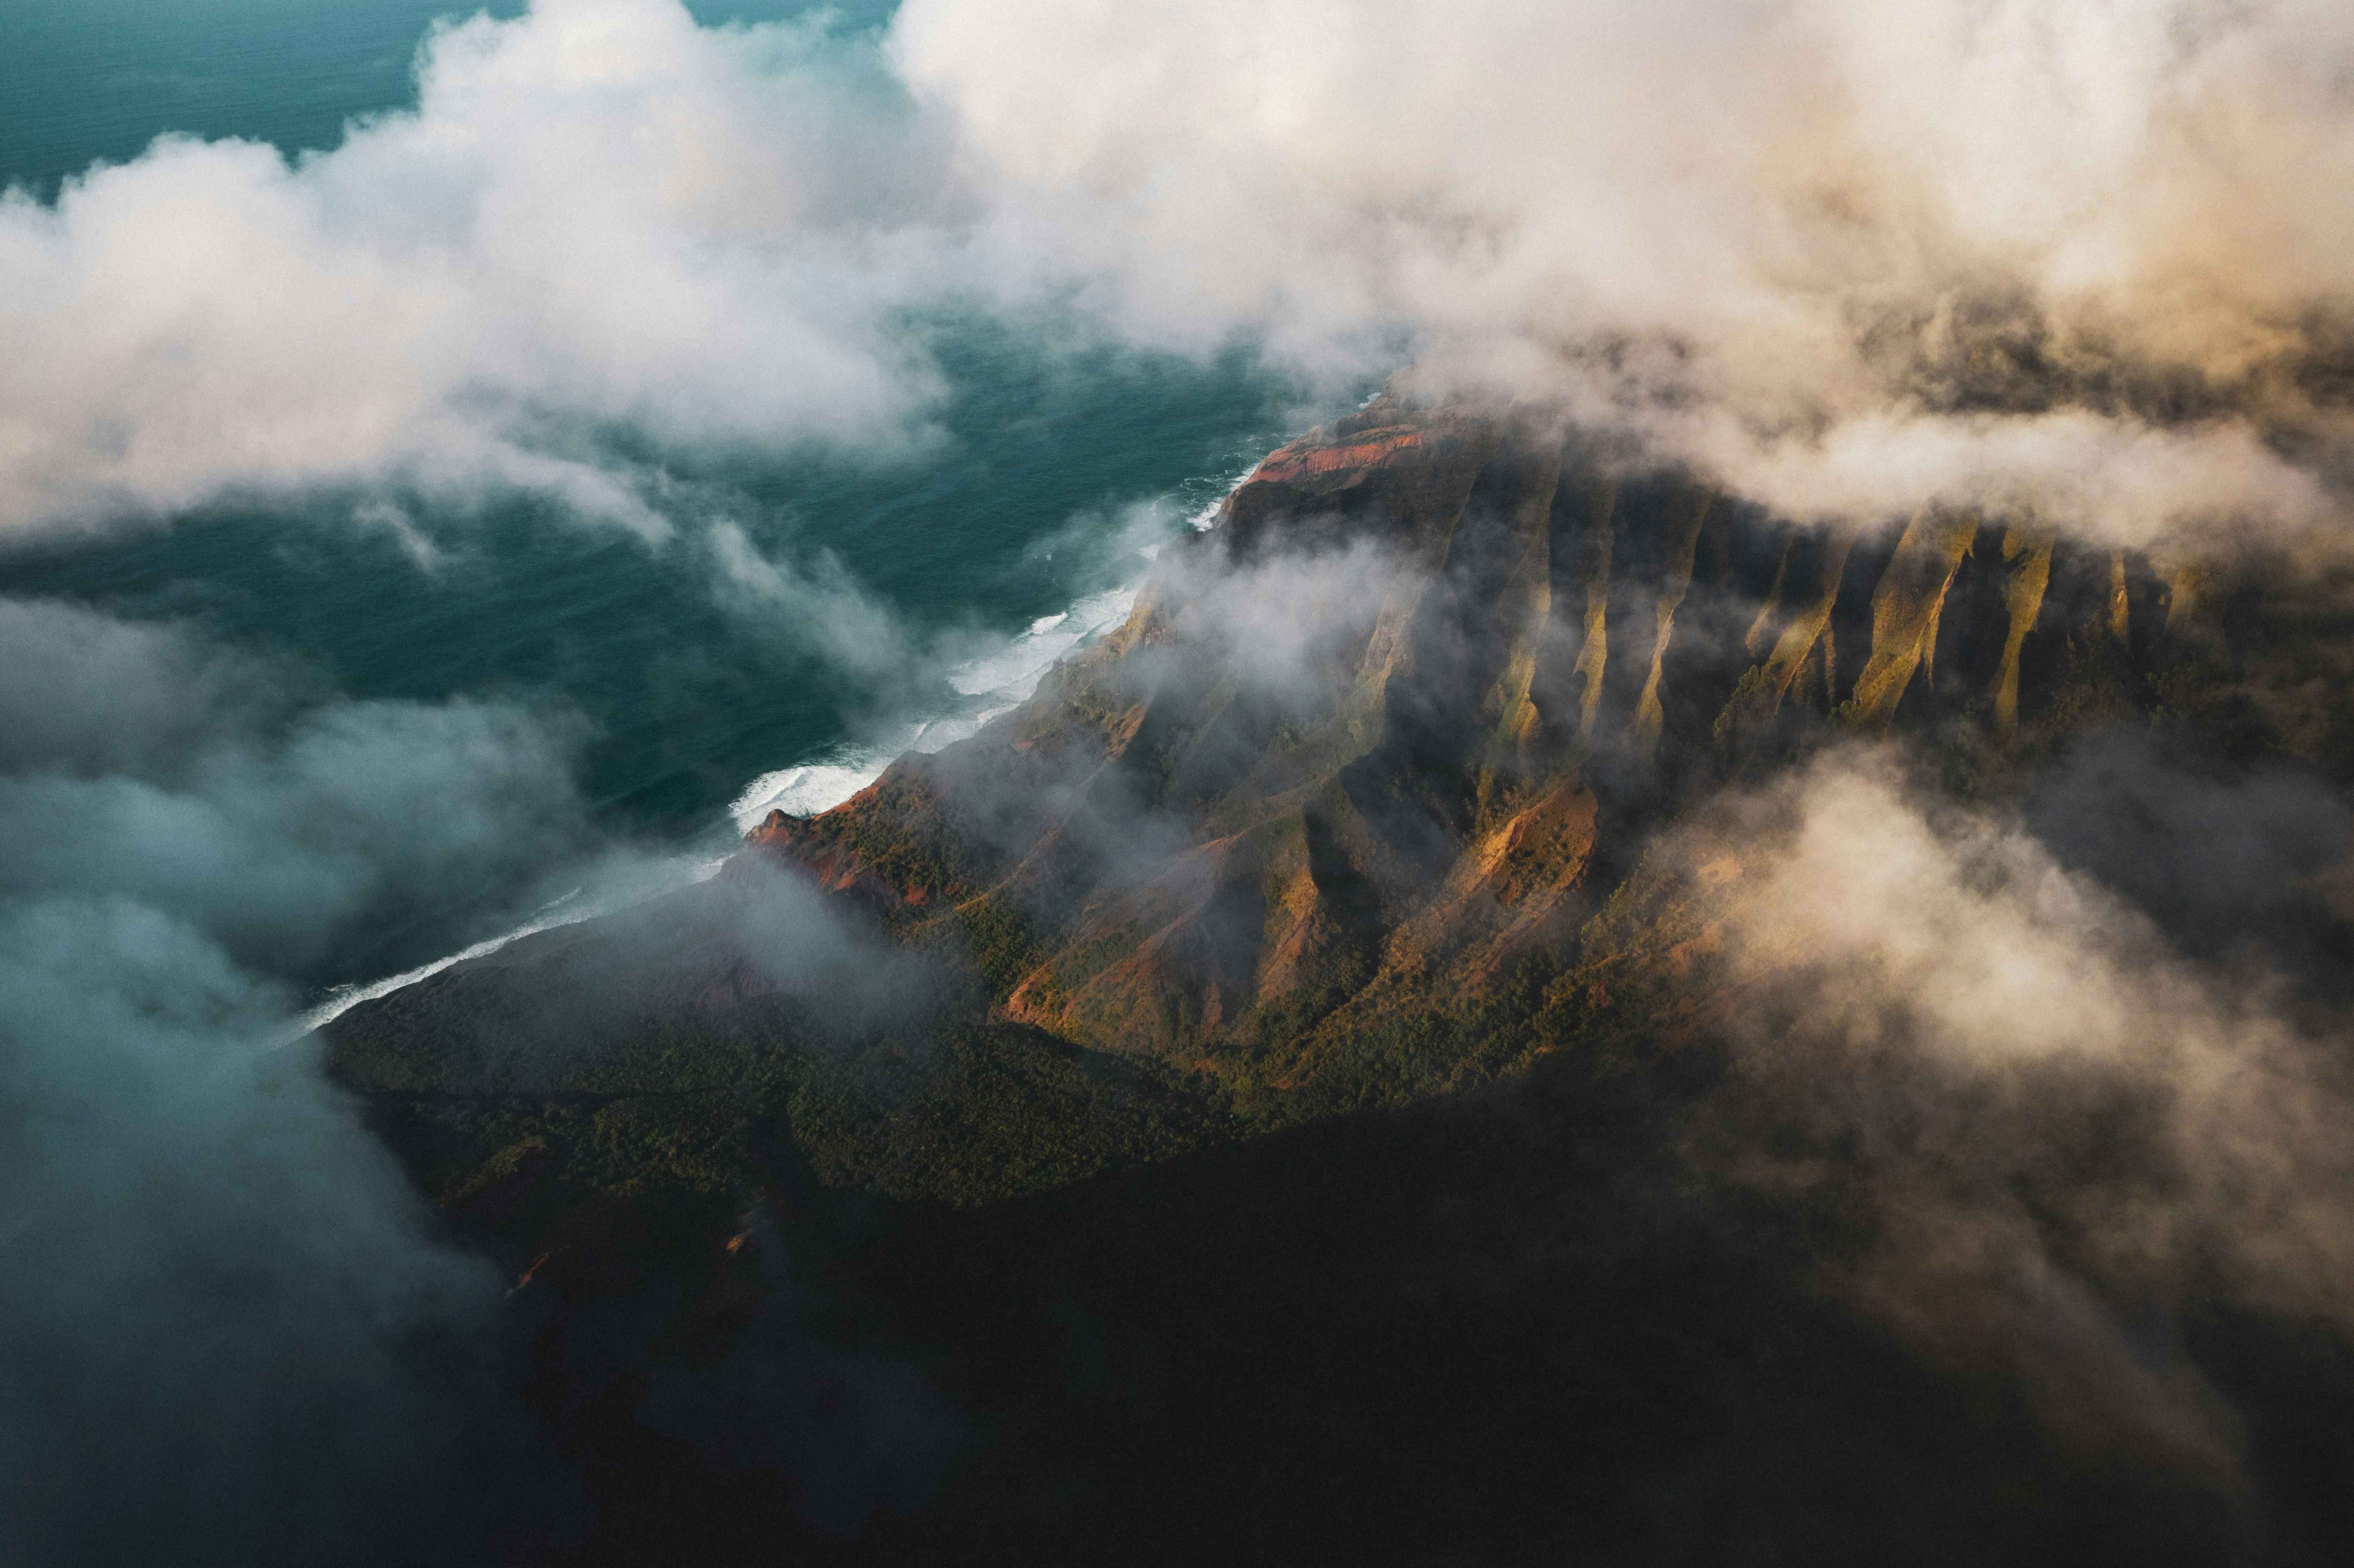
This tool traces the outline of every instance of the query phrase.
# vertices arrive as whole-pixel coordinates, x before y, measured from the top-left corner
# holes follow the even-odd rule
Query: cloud
[[[0,772],[0,888],[18,898],[117,894],[194,926],[241,961],[293,979],[344,951],[484,896],[497,905],[589,847],[585,811],[569,781],[576,726],[502,703],[295,702],[302,681],[181,630],[119,622],[64,605],[0,600],[0,712],[15,717]]]
[[[217,647],[186,628],[121,622],[72,606],[0,601],[0,1233],[11,1261],[0,1298],[0,1554],[13,1561],[251,1560],[256,1552],[412,1561],[490,1539],[499,1476],[558,1499],[562,1489],[477,1363],[502,1283],[482,1264],[436,1244],[407,1181],[319,1075],[311,1044],[286,1045],[302,988],[362,961],[405,925],[446,941],[580,863],[590,845],[570,779],[567,726],[507,705],[340,702],[308,675]]]
[[[2068,765],[2040,782],[2024,807],[2023,824],[2068,868],[2097,879],[2149,916],[2174,948],[2266,984],[2290,984],[2334,1001],[2350,979],[2339,961],[2354,907],[2354,813],[2323,779],[2279,763],[2236,774],[2186,769],[2148,737],[2125,733],[2084,737],[2073,747]]]
[[[10,1562],[535,1561],[597,1518],[514,1390],[501,1336],[505,1278],[440,1240],[424,1200],[320,1069],[320,1043],[297,1022],[323,980],[374,977],[413,948],[429,956],[562,910],[603,918],[507,951],[556,982],[530,1018],[458,1017],[431,1042],[443,1052],[546,1050],[558,1075],[611,1031],[690,1015],[704,995],[790,994],[807,1021],[858,1033],[924,1022],[938,1002],[931,972],[802,880],[752,861],[715,880],[599,838],[571,780],[576,725],[505,702],[351,702],[304,672],[218,647],[189,626],[125,622],[69,604],[0,603],[0,1558]],[[672,1400],[754,1427],[849,1509],[854,1488],[941,1447],[938,1407],[910,1372],[880,1356],[836,1357],[780,1315],[737,1366],[748,1381],[721,1400],[689,1385]],[[847,1461],[826,1442],[846,1429],[876,1450]],[[875,1383],[845,1414],[841,1375]],[[436,1071],[409,1051],[394,1072]]]
[[[15,347],[0,375],[0,516],[17,528],[169,511],[230,491],[397,482],[431,494],[523,487],[657,536],[666,530],[643,474],[598,447],[598,428],[624,425],[659,442],[728,445],[907,439],[935,387],[919,342],[895,324],[934,255],[923,225],[937,220],[921,129],[898,111],[866,45],[811,25],[702,30],[670,0],[551,0],[516,22],[479,17],[436,31],[419,64],[419,108],[355,123],[340,147],[287,163],[266,145],[165,138],[133,164],[91,170],[45,207],[18,192],[0,205],[0,328]]]
[[[0,529],[87,526],[251,491],[329,488],[445,502],[523,488],[659,540],[680,528],[666,453],[802,443],[918,448],[942,379],[912,318],[949,299],[1014,313],[1076,309],[1126,342],[1200,353],[1245,335],[1280,363],[1335,382],[1415,355],[1425,388],[1523,392],[1794,516],[1872,518],[1938,501],[2045,516],[2120,544],[2204,522],[2332,523],[2347,472],[2354,216],[2325,199],[2354,173],[2354,18],[2324,5],[1739,2],[908,0],[882,44],[817,24],[705,30],[670,0],[543,0],[525,19],[444,27],[420,61],[419,103],[291,164],[260,145],[176,140],[0,212]],[[568,726],[506,702],[354,703],[188,630],[0,600],[0,1229],[15,1266],[0,1284],[0,1519],[24,1556],[123,1551],[196,1520],[236,1556],[241,1518],[338,1533],[390,1520],[462,1446],[409,1348],[479,1319],[495,1282],[427,1240],[410,1195],[299,1054],[274,1053],[297,992],[391,930],[501,915],[594,847],[570,782]],[[1704,1159],[1744,1182],[1803,1189],[1845,1160],[1875,1208],[1880,1246],[1835,1285],[1924,1340],[2026,1367],[2045,1419],[2133,1432],[2199,1467],[2236,1462],[2229,1404],[2129,1304],[2178,1313],[2219,1273],[2231,1300],[2354,1327],[2354,1119],[2331,1036],[2264,975],[2209,968],[2185,929],[2231,920],[2270,879],[2204,867],[2219,823],[2270,822],[2232,867],[2325,863],[2308,898],[2342,909],[2343,813],[2294,781],[2199,790],[2128,763],[2175,847],[2137,859],[2084,821],[2091,764],[2012,818],[1926,806],[1883,765],[1844,756],[1733,810],[1747,894],[1727,933],[1735,976],[1780,1005],[1735,1021],[1751,1099],[1694,1127]],[[1269,701],[1353,678],[1308,626],[1369,623],[1419,579],[1364,550],[1331,560],[1172,558],[1202,646],[1242,651]],[[872,680],[948,662],[825,556],[793,567],[722,518],[690,533],[722,603]],[[734,931],[774,986],[816,987],[868,960],[790,885],[742,886]],[[407,510],[373,497],[355,511],[434,557]],[[1106,855],[1164,853],[1111,802]]]
[[[2063,5],[1936,0],[1897,19],[1867,0],[1299,0],[1272,9],[1235,0],[907,0],[883,36],[804,23],[702,29],[674,0],[543,0],[524,18],[443,26],[420,58],[419,108],[355,123],[342,146],[287,164],[265,146],[174,140],[69,184],[52,207],[19,195],[0,207],[0,323],[15,350],[0,375],[0,515],[16,529],[159,513],[253,487],[397,484],[430,498],[519,486],[660,538],[670,528],[660,467],[679,452],[811,444],[907,450],[943,386],[920,325],[954,303],[1033,322],[1077,316],[1120,342],[1199,353],[1247,338],[1280,365],[1333,384],[1415,357],[1426,388],[1531,393],[1795,515],[1872,518],[1936,502],[2043,511],[2122,542],[2215,520],[2305,527],[2337,516],[2354,428],[2354,234],[2338,205],[2309,198],[2354,175],[2354,21],[2317,0]]]
[[[283,671],[168,626],[124,622],[58,601],[0,599],[0,770],[85,779],[125,771],[160,779],[169,778],[210,737],[248,734],[283,714],[292,699]]]
[[[1862,1256],[1814,1259],[1826,1288],[1857,1302],[1935,1358],[2019,1390],[2049,1435],[2064,1445],[2122,1444],[2227,1484],[2243,1458],[2237,1416],[2205,1361],[2184,1350],[2185,1324],[2222,1314],[2274,1315],[2347,1337],[2354,1325],[2354,1096],[2334,1014],[2301,1015],[2274,973],[2214,968],[2167,938],[2159,921],[2197,920],[2235,899],[2230,887],[2191,886],[2206,846],[2174,831],[2139,837],[2138,903],[2060,858],[2100,860],[2116,812],[2068,812],[2117,759],[2098,747],[2047,783],[2041,840],[2004,812],[1937,804],[1914,794],[1887,753],[1840,752],[1776,789],[1725,804],[1690,853],[1734,856],[1740,889],[1721,928],[1735,1003],[1722,1018],[1735,1048],[1733,1077],[1688,1137],[1702,1165],[1741,1186],[1868,1218]],[[2140,758],[2132,812],[2191,824],[2232,810],[2243,838],[2343,853],[2342,807],[2286,779],[2201,780]],[[2237,902],[2260,906],[2273,895],[2243,885]]]
[[[744,625],[765,638],[821,657],[837,668],[874,682],[906,676],[923,658],[918,636],[889,605],[864,588],[833,554],[819,551],[807,567],[762,552],[736,523],[725,519],[710,524],[705,535],[715,599]]]
[[[1160,566],[1151,590],[1152,610],[1170,629],[1161,632],[1247,689],[1316,711],[1315,696],[1331,701],[1333,685],[1344,692],[1353,680],[1376,621],[1385,609],[1402,617],[1432,585],[1428,563],[1406,559],[1385,541],[1359,539],[1323,549],[1267,545],[1245,556],[1220,535],[1181,539]]]
[[[2345,214],[2306,195],[2342,183],[2354,158],[2354,111],[2341,89],[2354,35],[2341,9],[2304,3],[2045,5],[1946,0],[1893,13],[1862,0],[1667,4],[1305,0],[1272,9],[1238,1],[908,0],[893,28],[892,57],[923,103],[955,124],[960,172],[993,198],[984,245],[1043,268],[1062,256],[1094,305],[1141,340],[1201,344],[1241,326],[1307,366],[1378,362],[1402,336],[1421,358],[1426,387],[1510,387],[1553,397],[1765,502],[1807,515],[1877,517],[1933,501],[2013,503],[2022,491],[2111,534],[2142,537],[2214,514],[2309,523],[2318,499],[2312,476],[2281,450],[2284,430],[2344,450],[2344,327],[2354,290]]]
[[[446,1526],[461,1535],[485,1517],[465,1468],[502,1412],[472,1383],[454,1397],[419,1369],[419,1343],[443,1336],[455,1364],[497,1301],[499,1282],[485,1265],[432,1245],[406,1181],[301,1056],[266,1049],[288,997],[237,966],[198,929],[127,897],[82,894],[0,904],[0,1079],[7,1092],[0,1216],[12,1262],[0,1293],[8,1344],[0,1353],[0,1552],[16,1561],[251,1561],[255,1552],[361,1553],[386,1561],[448,1546],[413,1507],[419,1488],[451,1499]],[[502,1466],[523,1450],[502,1444]]]

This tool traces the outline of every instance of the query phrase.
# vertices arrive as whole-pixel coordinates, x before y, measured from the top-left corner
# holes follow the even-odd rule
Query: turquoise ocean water
[[[782,455],[691,475],[723,491],[757,545],[801,559],[829,550],[919,639],[948,631],[973,640],[983,662],[885,688],[847,677],[790,638],[761,635],[714,601],[707,561],[687,547],[657,548],[519,503],[472,519],[424,519],[448,559],[428,571],[389,533],[352,526],[350,495],[208,507],[154,524],[0,547],[0,594],[70,599],[130,619],[171,618],[305,666],[353,698],[500,694],[585,721],[580,785],[608,832],[642,843],[712,851],[769,795],[816,804],[933,721],[971,720],[1123,601],[1156,529],[1175,532],[1302,417],[1288,388],[1238,351],[1207,364],[1112,350],[1052,354],[1007,325],[966,319],[936,326],[950,391],[938,416],[948,439],[917,460],[881,467],[854,459]],[[269,140],[287,151],[334,146],[348,116],[413,102],[413,53],[443,4],[412,0],[8,0],[0,31],[0,177],[43,201],[92,161],[129,159],[163,132]],[[388,935],[321,979],[366,980],[431,957],[470,928],[459,908],[443,923]],[[703,0],[692,8],[705,25],[787,17],[800,5]],[[886,22],[885,5],[832,6],[854,27]]]

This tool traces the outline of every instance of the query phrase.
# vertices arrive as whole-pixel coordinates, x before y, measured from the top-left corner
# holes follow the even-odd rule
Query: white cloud
[[[1909,1255],[1935,1246],[1936,1227],[1965,1221],[2005,1234],[2003,1267],[2090,1274],[2180,1294],[2220,1259],[2223,1274],[2197,1287],[2354,1326],[2354,1142],[2339,1038],[2317,1037],[2296,1021],[2270,980],[2234,979],[2183,958],[2142,909],[2056,859],[2049,847],[1996,813],[1928,806],[1909,795],[1886,755],[1840,754],[1766,798],[1739,851],[1744,887],[1725,930],[1734,972],[1750,1001],[1732,1024],[1762,1079],[1805,1091],[1887,1180],[1891,1246]],[[2148,796],[2212,788],[2149,768],[2141,784]],[[2268,799],[2258,783],[2239,803],[2246,813],[2277,812],[2296,802]],[[2139,853],[2195,857],[2200,848],[2151,840]]]
[[[70,185],[53,209],[19,196],[0,207],[0,520],[18,528],[171,509],[243,486],[400,483],[430,493],[521,485],[661,535],[659,486],[597,436],[625,428],[637,450],[904,441],[918,432],[940,379],[907,313],[954,297],[1025,313],[1073,302],[1130,342],[1196,351],[1250,334],[1294,369],[1352,376],[1412,354],[1433,380],[1543,392],[1787,509],[1848,516],[2037,493],[2112,537],[2140,538],[2217,514],[2307,524],[2331,508],[2311,476],[2354,432],[2331,380],[2354,338],[2354,211],[2317,197],[2354,175],[2354,15],[2315,0],[2101,2],[1634,0],[907,0],[882,42],[811,24],[701,29],[674,0],[543,0],[522,20],[464,22],[430,41],[417,111],[379,118],[290,168],[266,147],[177,141]]]
[[[1714,919],[1687,954],[1722,949],[1723,969],[1691,996],[1731,1046],[1728,1073],[1677,1134],[1708,1186],[1807,1216],[1808,1241],[1791,1258],[1817,1290],[1867,1313],[1925,1357],[1987,1387],[2013,1390],[2049,1441],[2107,1453],[2127,1444],[2154,1467],[2243,1483],[2245,1425],[2210,1375],[2231,1368],[2182,1343],[2185,1322],[2284,1318],[2340,1340],[2354,1324],[2354,1111],[2336,1015],[2296,1003],[2296,984],[2315,978],[2228,969],[2186,956],[2167,922],[2250,924],[2299,908],[2263,870],[2285,850],[2342,875],[2343,811],[2331,796],[2277,777],[2219,782],[2173,772],[2140,752],[2126,810],[2098,751],[2081,778],[2055,769],[2102,833],[2127,833],[2143,900],[2133,902],[2054,853],[2071,832],[2040,840],[2006,811],[1919,795],[1888,751],[1846,748],[1756,794],[1724,796],[1665,841],[1659,864],[1703,867]],[[2234,875],[2215,876],[2210,816],[2232,821]]]
[[[587,437],[602,422],[694,443],[896,439],[910,431],[933,387],[918,350],[888,322],[919,291],[936,246],[906,242],[928,214],[923,144],[855,44],[810,27],[702,30],[671,0],[549,0],[514,23],[478,18],[436,34],[422,65],[420,108],[355,126],[343,146],[289,164],[260,144],[164,140],[135,162],[70,181],[53,209],[17,195],[0,207],[0,517],[19,527],[184,506],[237,487],[401,482],[428,490],[509,484],[553,493],[581,512],[663,532],[625,465],[598,459]]]
[[[1246,325],[1310,366],[1378,354],[1404,331],[1432,377],[1568,395],[1585,418],[1626,426],[1737,486],[1799,510],[1855,516],[2053,484],[2062,505],[2104,498],[2149,462],[2195,485],[2141,483],[2097,525],[2139,536],[2219,510],[2305,522],[2316,514],[2313,483],[2255,438],[2283,423],[2345,437],[2343,408],[2317,409],[2292,373],[2326,352],[2313,316],[2354,309],[2354,216],[2310,193],[2342,188],[2354,165],[2354,16],[2302,1],[2121,5],[1941,0],[1893,8],[1867,0],[1633,5],[1621,0],[907,0],[895,29],[893,56],[924,101],[956,126],[966,177],[995,193],[999,253],[1067,256],[1100,307],[1140,337],[1184,345]]]

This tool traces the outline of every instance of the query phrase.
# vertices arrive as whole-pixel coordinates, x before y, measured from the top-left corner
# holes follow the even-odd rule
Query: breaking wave
[[[1126,620],[1142,586],[1140,579],[1081,599],[1066,611],[1042,617],[1000,649],[950,670],[947,683],[965,700],[954,712],[914,722],[879,744],[837,747],[817,759],[764,774],[752,781],[728,809],[738,830],[748,832],[774,810],[807,816],[836,806],[875,780],[901,754],[934,752],[977,733],[984,725],[1027,699],[1055,663]]]
[[[813,758],[753,779],[727,810],[737,834],[748,832],[776,810],[798,816],[816,814],[841,803],[878,779],[895,759],[908,753],[932,753],[975,734],[986,724],[1027,700],[1055,664],[1125,622],[1145,584],[1141,572],[1131,580],[1078,599],[1066,610],[1041,617],[1001,647],[949,671],[946,683],[960,698],[954,710],[913,722],[878,744],[838,746]],[[725,864],[726,855],[687,853],[635,867],[628,876],[610,879],[591,894],[579,887],[551,902],[513,930],[397,975],[333,989],[302,1016],[290,1039],[318,1030],[353,1006],[387,995],[460,963],[484,957],[523,938],[607,915],[712,877]],[[1184,524],[1197,533],[1213,528],[1225,500],[1247,480],[1256,461],[1217,486],[1214,495],[1184,515]],[[1162,546],[1150,543],[1135,552],[1149,563]]]
[[[1118,587],[1081,599],[1066,610],[1040,618],[1001,648],[950,670],[946,682],[967,701],[956,712],[913,723],[884,743],[833,747],[815,759],[766,773],[751,781],[728,810],[738,831],[748,832],[775,810],[801,817],[830,810],[872,784],[902,754],[936,752],[979,731],[988,722],[1029,699],[1051,667],[1126,620],[1145,582],[1142,574]],[[1224,482],[1214,496],[1186,515],[1184,524],[1197,533],[1212,529],[1226,497],[1240,488],[1257,466],[1255,462]],[[1162,546],[1153,543],[1137,550],[1149,563]]]

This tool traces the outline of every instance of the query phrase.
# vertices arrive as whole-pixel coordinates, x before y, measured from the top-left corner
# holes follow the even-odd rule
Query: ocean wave
[[[815,814],[849,799],[875,780],[905,747],[895,749],[860,748],[838,752],[832,760],[798,765],[762,775],[751,781],[728,808],[728,814],[739,831],[748,832],[775,810],[797,816]]]
[[[1139,577],[1075,601],[1067,610],[1040,617],[1002,647],[949,671],[947,683],[969,703],[965,709],[914,722],[885,744],[839,747],[821,758],[762,774],[750,781],[726,810],[738,832],[748,832],[777,810],[797,816],[815,815],[848,800],[875,781],[903,754],[934,752],[978,732],[984,725],[1027,700],[1055,664],[1126,620],[1145,584]],[[668,862],[672,874],[582,899],[578,889],[546,906],[524,926],[408,971],[368,983],[338,988],[303,1015],[292,1039],[318,1029],[355,1005],[382,997],[463,961],[489,955],[522,938],[609,914],[710,877],[726,863],[724,857]],[[1247,482],[1256,460],[1184,522],[1197,533],[1214,528],[1225,500]],[[1151,544],[1138,552],[1148,562],[1156,558],[1161,546]]]
[[[354,1006],[386,996],[461,962],[485,957],[523,938],[597,918],[711,878],[725,865],[726,857],[682,856],[634,867],[631,874],[610,878],[593,893],[578,886],[539,908],[528,921],[513,929],[407,971],[369,982],[335,987],[297,1020],[282,1043],[289,1043],[321,1028]]]
[[[1252,463],[1236,474],[1217,497],[1207,503],[1187,520],[1190,525],[1195,532],[1207,532],[1215,526],[1220,513],[1228,500],[1246,483],[1258,468],[1260,460],[1255,460]]]
[[[1140,580],[1080,600],[1060,615],[1040,618],[1027,631],[1011,640],[1003,649],[949,672],[949,684],[964,695],[1002,697],[1016,703],[1027,698],[1054,664],[1097,635],[1117,626],[1127,618],[1142,586]]]
[[[894,744],[837,748],[822,758],[764,774],[751,781],[728,809],[738,831],[748,832],[775,810],[797,816],[813,815],[843,803],[876,780],[897,757],[910,752],[931,753],[975,733],[988,722],[1029,698],[1053,665],[1126,620],[1145,584],[1142,576],[1075,602],[1068,609],[1039,618],[999,649],[949,671],[947,683],[963,697],[986,699],[979,711],[938,716],[911,726]],[[1245,485],[1258,465],[1256,459],[1227,480],[1216,495],[1183,520],[1196,533],[1214,529],[1226,500]],[[1136,552],[1150,563],[1157,558],[1163,546],[1151,543]]]
[[[909,726],[889,744],[839,747],[822,758],[761,775],[748,786],[727,810],[739,831],[748,832],[776,810],[798,816],[812,815],[840,804],[876,780],[897,757],[910,753],[932,753],[970,736],[1031,696],[1055,664],[1126,620],[1144,584],[1140,578],[1077,600],[1066,611],[1040,618],[1000,648],[949,671],[946,682],[962,697],[978,700],[970,710],[935,716]]]

